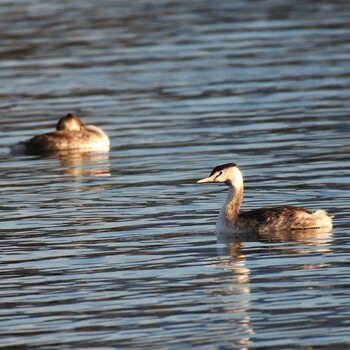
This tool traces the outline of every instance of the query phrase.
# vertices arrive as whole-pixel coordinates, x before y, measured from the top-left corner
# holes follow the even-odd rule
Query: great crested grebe
[[[44,154],[70,150],[99,151],[108,151],[110,146],[109,138],[103,131],[103,130],[93,125],[86,125],[75,115],[69,112],[67,115],[59,120],[56,127],[56,131],[36,136],[26,141],[17,143],[11,147],[11,153],[18,154]]]
[[[269,232],[311,229],[328,228],[332,228],[332,219],[325,210],[319,210],[312,212],[306,209],[292,206],[281,206],[260,208],[240,213],[239,212],[243,197],[243,178],[242,174],[235,163],[228,163],[214,168],[209,177],[201,179],[196,183],[222,182],[229,186],[229,192],[225,203],[220,211],[216,225],[216,230],[217,234],[260,232]]]

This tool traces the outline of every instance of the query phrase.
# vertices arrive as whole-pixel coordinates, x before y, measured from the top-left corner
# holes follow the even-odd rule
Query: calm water
[[[350,77],[350,3],[346,1],[186,1],[156,0],[114,1],[110,0],[66,1],[24,1],[0,1],[0,154],[1,226],[0,348],[13,349],[286,349],[343,349],[350,345],[349,191]],[[297,236],[240,237],[226,244],[216,244],[215,219],[226,195],[226,186],[215,185],[199,186],[194,181],[207,175],[215,165],[233,161],[239,164],[245,176],[246,186],[244,209],[288,203],[313,209],[323,208],[335,215],[333,231],[323,234],[305,234]],[[70,111],[75,112],[87,122],[102,126],[111,137],[112,147],[110,154],[73,155],[62,157],[10,157],[7,146],[36,134],[52,130],[58,118]]]

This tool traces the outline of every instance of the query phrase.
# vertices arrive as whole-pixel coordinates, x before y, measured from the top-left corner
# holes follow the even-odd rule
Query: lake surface
[[[350,3],[346,1],[140,1],[33,1],[0,1],[0,154],[1,226],[0,349],[346,349],[350,342],[349,135],[350,131]],[[225,244],[216,243],[215,219],[228,191],[224,185],[196,185],[197,180],[208,175],[213,167],[228,162],[238,162],[245,177],[244,209],[288,203],[313,209],[322,208],[334,215],[334,230],[324,233],[282,234],[263,237],[239,237]],[[53,129],[58,118],[73,111],[86,122],[101,126],[111,138],[111,151],[107,153],[44,157],[11,157],[7,146]]]

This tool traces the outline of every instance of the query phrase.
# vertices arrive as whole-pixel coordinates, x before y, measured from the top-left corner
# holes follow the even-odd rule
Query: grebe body
[[[28,140],[19,143],[11,147],[11,153],[18,154],[44,154],[53,153],[61,151],[77,150],[84,151],[108,151],[110,146],[109,138],[103,131],[103,130],[93,125],[85,125],[78,117],[70,113],[58,121],[56,131],[40,135],[35,136]]]
[[[332,228],[332,218],[325,210],[316,210],[314,213],[307,209],[291,206],[285,206],[267,207],[244,212],[239,212],[243,197],[243,178],[242,174],[235,163],[229,163],[214,168],[209,177],[197,181],[197,183],[203,183],[222,182],[229,186],[229,190],[228,195],[225,203],[221,209],[216,224],[216,230],[217,234],[260,232],[264,232],[283,231],[328,228]]]

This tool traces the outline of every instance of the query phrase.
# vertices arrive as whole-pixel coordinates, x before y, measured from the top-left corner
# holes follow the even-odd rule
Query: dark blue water
[[[48,3],[33,1],[0,2],[0,188],[2,201],[0,214],[1,276],[0,299],[0,348],[13,349],[282,349],[345,349],[349,344],[349,221],[350,43],[350,4],[345,1],[171,1],[52,1]],[[263,237],[240,237],[227,244],[216,244],[215,220],[226,195],[224,185],[199,186],[194,182],[210,173],[213,167],[228,162],[238,162],[245,177],[244,209],[288,203],[313,209],[322,208],[335,215],[333,231],[322,234],[314,233],[268,235]],[[112,147],[108,154],[75,154],[57,157],[10,157],[7,145],[53,129],[58,119],[71,110],[85,121],[102,127],[111,138]]]

